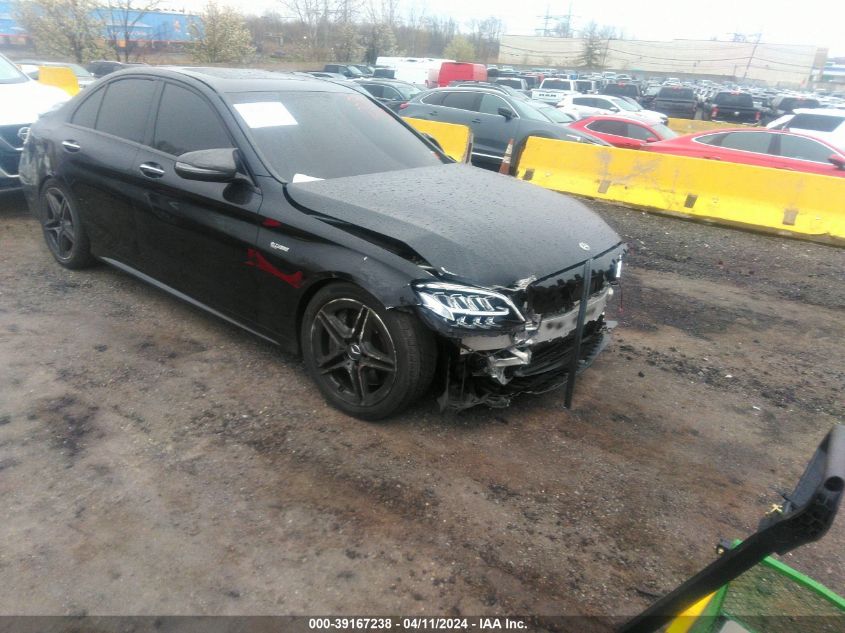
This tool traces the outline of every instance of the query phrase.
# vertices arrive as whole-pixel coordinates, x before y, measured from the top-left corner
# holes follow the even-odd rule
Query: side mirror
[[[499,115],[503,116],[506,120],[510,120],[514,118],[515,114],[511,109],[504,107],[499,107],[497,111]]]
[[[614,106],[608,109],[613,112],[619,112],[619,108]]]
[[[183,179],[208,182],[232,182],[237,178],[238,172],[237,150],[233,148],[211,149],[188,152],[179,156],[175,165],[175,172]]]
[[[660,140],[656,137],[652,136],[648,137],[645,140],[646,143],[652,143],[657,142]]]
[[[829,157],[828,161],[841,170],[845,169],[845,158],[836,154],[834,154]]]

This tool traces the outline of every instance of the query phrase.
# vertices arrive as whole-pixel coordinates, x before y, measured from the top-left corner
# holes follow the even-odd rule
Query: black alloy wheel
[[[311,347],[316,353],[317,366],[322,376],[331,383],[339,396],[356,406],[371,406],[382,401],[394,383],[396,371],[396,350],[386,326],[375,312],[356,299],[333,299],[322,306],[311,327]]]
[[[57,182],[51,181],[44,187],[41,197],[41,222],[45,240],[49,249],[56,260],[65,267],[73,269],[82,268],[94,262],[90,253],[89,244],[74,203],[68,193]]]
[[[387,310],[373,298],[356,286],[344,283],[330,285],[319,291],[309,305],[304,316],[301,336],[303,352],[308,372],[330,404],[356,417],[373,420],[386,417],[407,406],[429,386],[434,370],[436,351],[432,335],[413,314]]]

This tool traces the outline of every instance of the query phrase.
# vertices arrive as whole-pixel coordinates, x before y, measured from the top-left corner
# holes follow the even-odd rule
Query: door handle
[[[471,123],[480,123],[483,121],[480,119],[481,118],[471,119]]]
[[[62,142],[62,144],[66,151],[73,152],[77,152],[82,148],[77,141],[73,140],[66,140]]]
[[[160,178],[165,174],[165,170],[159,165],[155,163],[144,163],[139,166],[139,170],[146,176],[150,178]]]
[[[436,116],[438,113],[439,112],[435,110],[435,111],[428,112],[429,116]]]

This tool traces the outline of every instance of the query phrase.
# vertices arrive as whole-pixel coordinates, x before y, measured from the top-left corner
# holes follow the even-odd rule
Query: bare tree
[[[580,35],[583,40],[583,46],[581,54],[578,59],[579,67],[591,69],[600,69],[604,66],[609,46],[609,41],[616,38],[616,28],[609,26],[599,26],[595,21],[591,21],[582,30]]]
[[[305,47],[313,58],[316,54],[320,45],[319,38],[321,28],[325,23],[325,14],[327,10],[327,0],[281,0],[281,4],[302,25],[304,32]]]
[[[504,27],[502,21],[495,17],[491,16],[482,20],[472,20],[470,23],[470,39],[475,50],[475,59],[482,61],[487,61],[498,58],[499,42]]]
[[[138,35],[134,31],[139,22],[149,13],[157,10],[161,4],[161,0],[109,0],[107,7],[108,15],[106,23],[109,44],[112,48],[118,60],[129,61],[131,53],[135,48],[139,39]]]

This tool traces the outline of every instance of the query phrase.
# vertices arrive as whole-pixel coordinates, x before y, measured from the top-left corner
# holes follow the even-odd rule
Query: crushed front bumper
[[[460,410],[482,404],[494,407],[508,407],[512,398],[521,393],[542,393],[563,386],[567,380],[572,358],[578,314],[578,305],[570,310],[528,323],[524,328],[511,333],[494,336],[468,336],[459,340],[452,347],[447,369],[445,389],[438,400],[442,409]],[[604,321],[605,306],[613,293],[611,286],[605,286],[588,299],[581,344],[578,356],[578,373],[590,366],[609,341],[609,333],[616,323]]]

